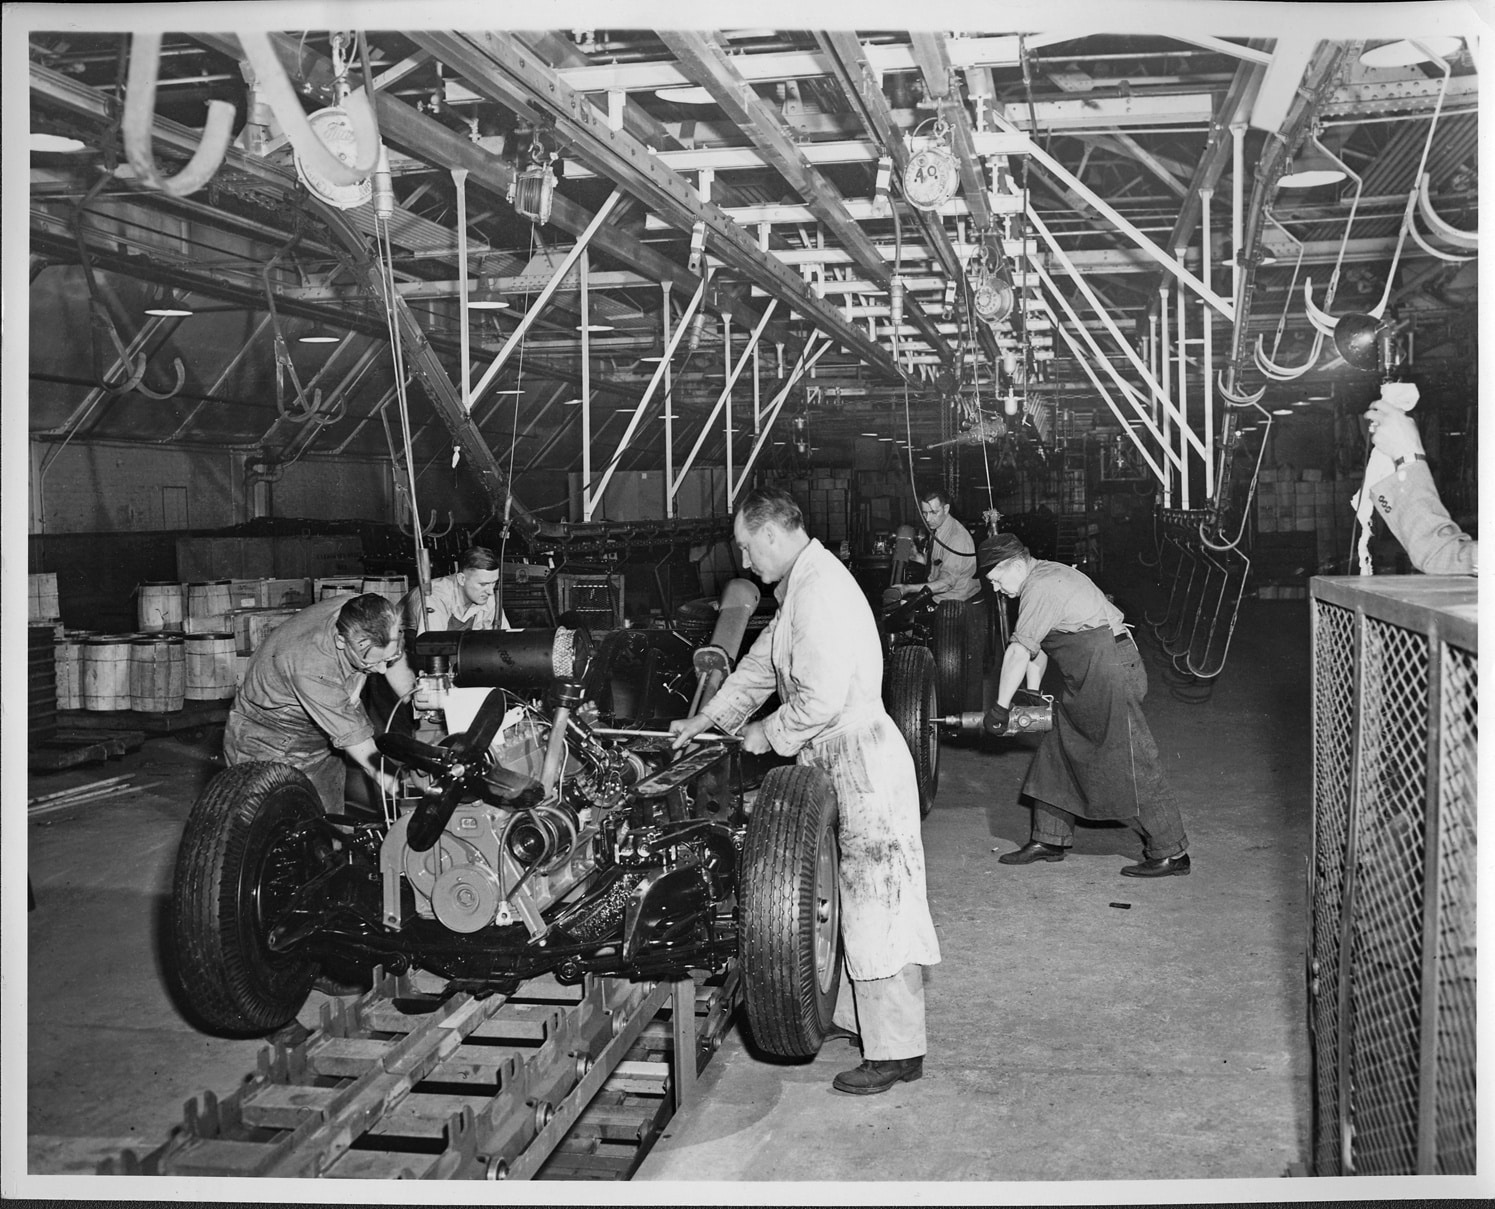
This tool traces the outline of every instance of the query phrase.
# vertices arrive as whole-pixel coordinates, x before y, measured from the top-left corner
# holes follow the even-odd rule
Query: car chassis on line
[[[402,795],[369,814],[326,814],[309,779],[287,763],[235,765],[214,777],[195,804],[180,848],[171,908],[178,985],[191,1013],[210,1031],[230,1035],[266,1034],[294,1020],[320,974],[382,966],[390,972],[414,971],[453,992],[510,993],[524,980],[547,973],[566,983],[590,975],[669,980],[741,960],[748,1026],[761,1049],[783,1056],[813,1055],[830,1023],[840,978],[837,806],[833,785],[819,769],[783,764],[768,769],[754,789],[752,763],[733,736],[709,736],[676,753],[664,724],[699,708],[727,673],[759,594],[750,583],[729,585],[711,642],[694,649],[671,631],[614,631],[594,647],[585,629],[424,634],[409,644],[418,679],[415,716],[445,714],[463,691],[479,690],[480,703],[466,725],[444,735],[387,731],[376,740],[382,754],[402,767]],[[662,709],[648,718],[632,713],[642,700]]]

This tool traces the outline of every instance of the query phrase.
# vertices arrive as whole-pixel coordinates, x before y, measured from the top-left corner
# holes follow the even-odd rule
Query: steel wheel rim
[[[817,985],[822,994],[829,993],[840,972],[835,967],[835,956],[839,933],[839,894],[835,845],[832,835],[825,831],[817,852],[813,892],[814,926],[814,956]]]

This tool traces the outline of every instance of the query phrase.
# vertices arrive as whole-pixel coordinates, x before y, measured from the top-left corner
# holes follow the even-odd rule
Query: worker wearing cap
[[[923,966],[940,962],[940,947],[928,907],[916,777],[910,751],[881,701],[882,657],[874,616],[854,578],[835,555],[806,533],[800,508],[786,492],[756,488],[737,507],[733,533],[747,566],[774,588],[780,606],[769,624],[701,712],[670,724],[676,749],[710,727],[742,728],[742,748],[752,755],[773,751],[825,772],[836,789],[840,859],[839,883],[844,960],[831,1035],[860,1039],[864,1062],[835,1076],[832,1087],[855,1095],[876,1094],[921,1077],[926,1044]],[[747,721],[774,691],[781,703],[767,718]]]
[[[1018,617],[1001,665],[995,701],[983,720],[988,734],[1004,734],[1014,693],[1025,682],[1035,690],[1051,657],[1063,677],[1063,690],[1054,708],[1055,728],[1043,737],[1022,789],[1034,801],[1031,839],[1021,849],[998,857],[1001,864],[1020,865],[1063,860],[1073,838],[1075,818],[1125,821],[1144,837],[1144,860],[1121,869],[1126,876],[1155,877],[1189,874],[1187,838],[1141,705],[1148,689],[1145,668],[1120,612],[1085,574],[1065,564],[1033,558],[1017,536],[1001,532],[981,542],[977,562],[997,592],[1019,599]]]
[[[901,595],[918,592],[927,587],[936,601],[950,600],[968,601],[980,594],[980,582],[976,575],[975,543],[970,533],[950,512],[950,499],[942,489],[935,488],[925,492],[920,499],[921,517],[930,534],[927,580],[925,584],[898,585],[891,591]],[[924,562],[927,556],[915,553],[912,561]]]
[[[430,630],[511,629],[494,595],[501,573],[501,564],[496,554],[486,547],[474,546],[463,552],[456,573],[434,579],[423,595],[419,586],[411,590],[403,602],[406,617],[419,634]]]
[[[331,597],[307,607],[270,633],[252,655],[226,724],[223,752],[229,766],[252,761],[274,761],[293,764],[310,778],[329,813],[343,813],[347,756],[365,770],[387,792],[397,792],[396,777],[376,767],[377,753],[372,722],[359,699],[368,674],[381,673],[398,696],[412,690],[415,679],[405,660],[396,606],[383,596],[371,593],[352,597]]]

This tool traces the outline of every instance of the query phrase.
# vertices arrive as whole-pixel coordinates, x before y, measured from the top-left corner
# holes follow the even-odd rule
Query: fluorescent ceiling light
[[[613,325],[592,323],[586,325],[586,330],[590,332],[602,332],[615,330]],[[579,331],[583,330],[581,325],[578,325],[575,330]]]
[[[86,150],[86,144],[75,138],[33,131],[29,135],[29,148],[30,152],[68,153]]]
[[[508,388],[496,390],[488,393],[495,395],[521,395],[525,392],[520,388]]]
[[[1429,61],[1429,55],[1415,45],[1411,39],[1402,39],[1367,50],[1360,57],[1360,63],[1365,67],[1381,68],[1414,65]],[[1415,39],[1440,58],[1446,59],[1458,52],[1461,46],[1461,39],[1453,36],[1442,36]]]
[[[860,435],[864,437],[870,437],[875,438],[880,435],[876,432],[862,432]]]
[[[667,87],[654,90],[654,95],[660,99],[680,104],[715,104],[715,98],[707,88],[697,86],[685,86],[681,87]]]
[[[1279,416],[1286,416],[1292,414],[1292,409],[1290,408],[1280,408],[1274,409],[1272,414]]]
[[[189,317],[195,313],[188,309],[165,305],[144,308],[143,314],[161,317]]]
[[[489,310],[508,309],[510,304],[502,298],[475,298],[469,300],[468,305],[469,310]]]
[[[298,343],[314,344],[335,343],[340,339],[337,336],[318,331],[314,331],[298,338]]]

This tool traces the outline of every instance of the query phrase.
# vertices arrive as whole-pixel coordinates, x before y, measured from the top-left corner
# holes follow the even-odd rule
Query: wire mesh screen
[[[1474,827],[1477,720],[1475,655],[1444,640],[1433,612],[1371,602],[1383,615],[1314,599],[1315,802],[1311,987],[1315,1102],[1314,1170],[1323,1176],[1474,1172],[1475,946]]]

